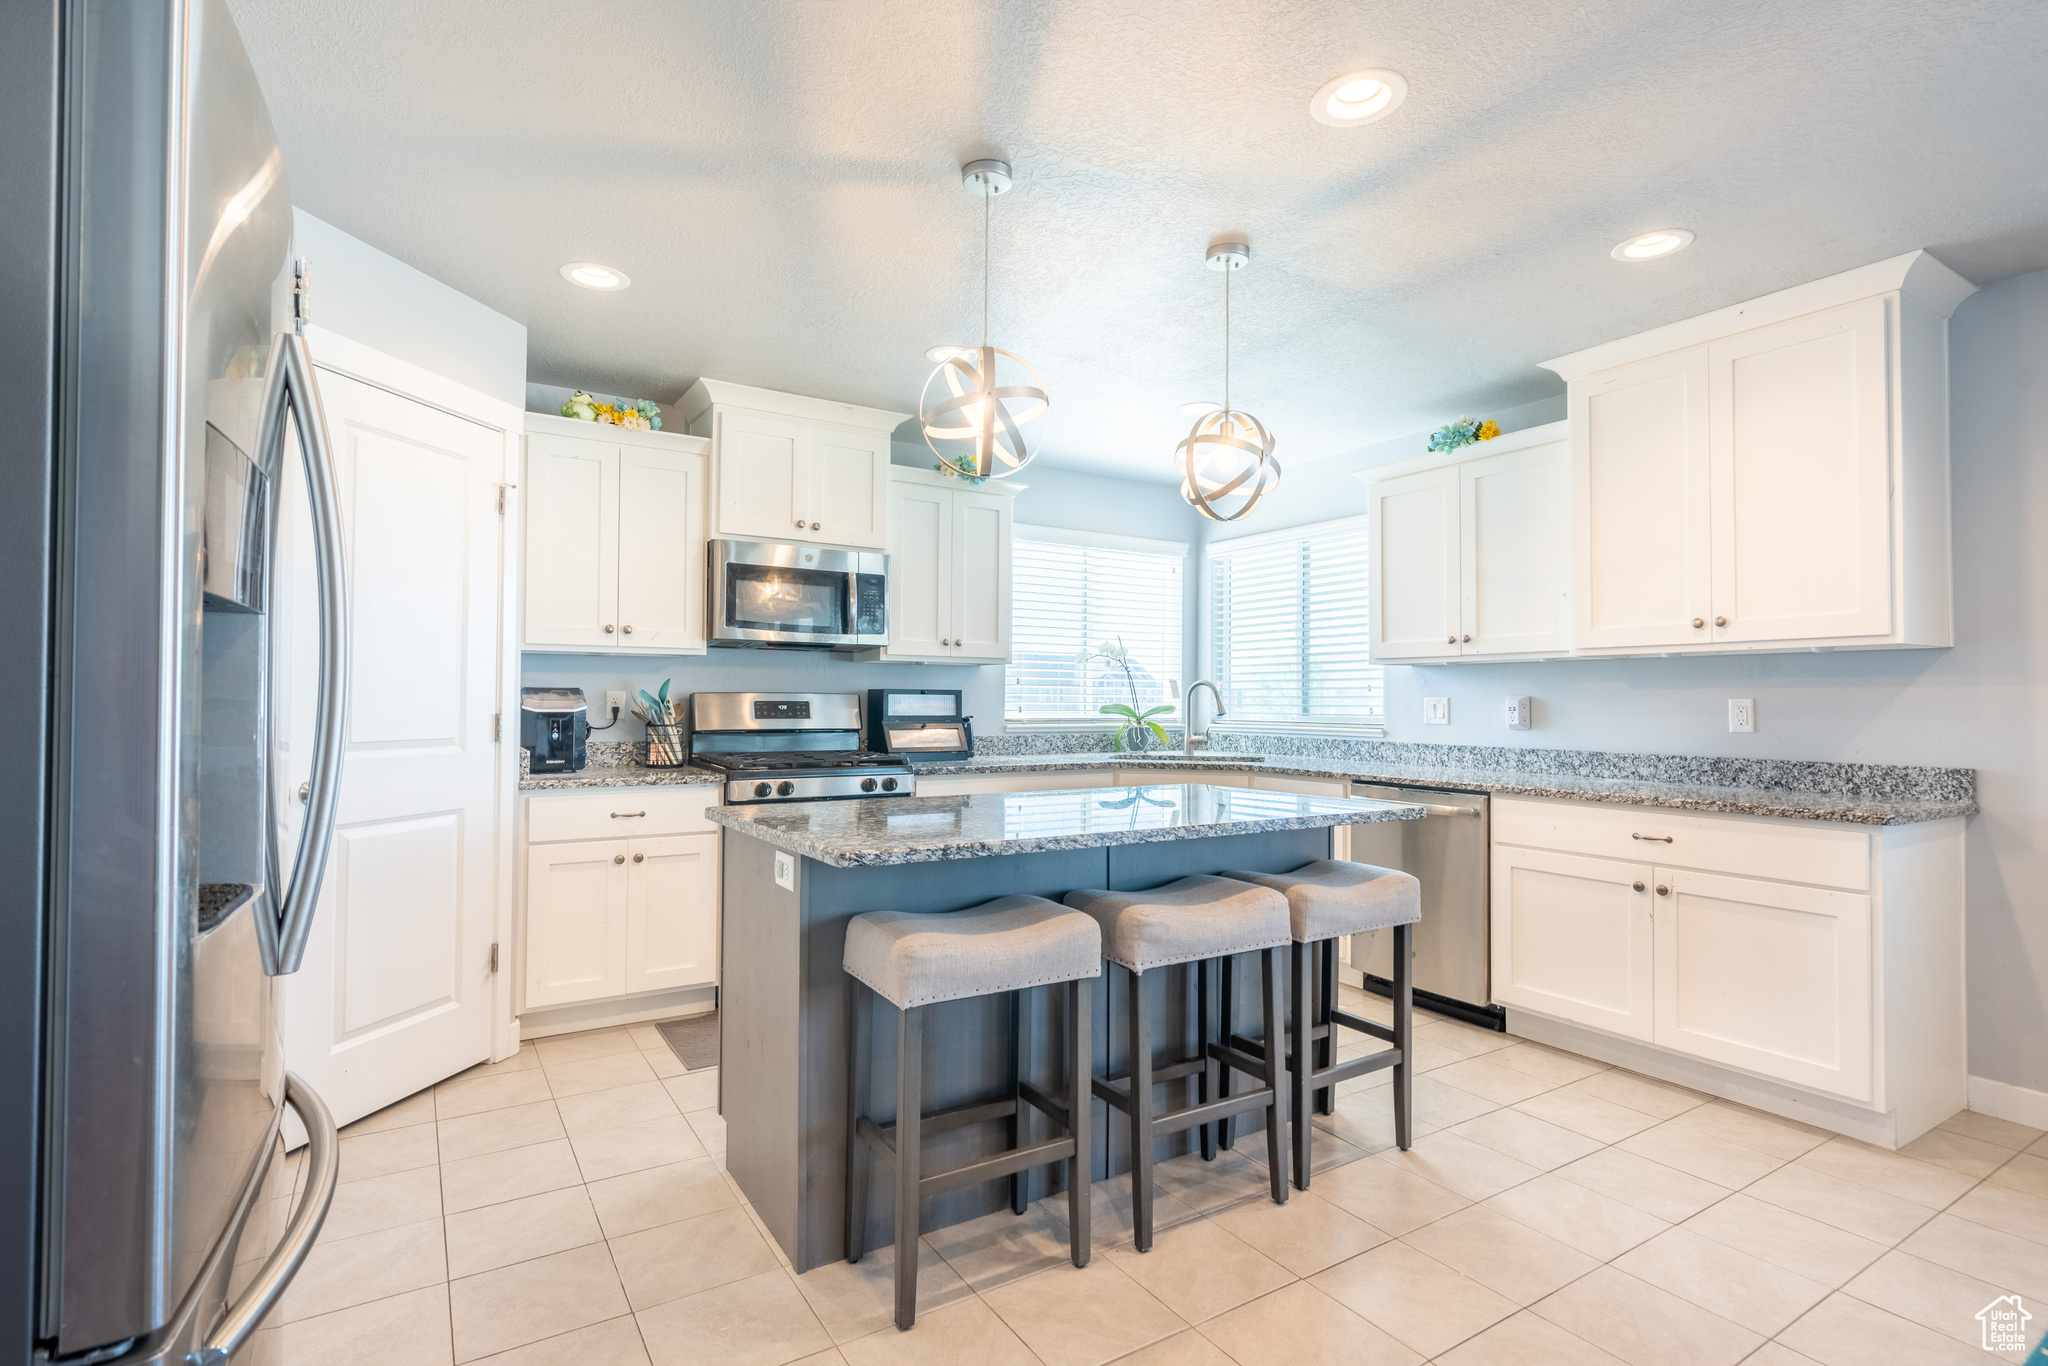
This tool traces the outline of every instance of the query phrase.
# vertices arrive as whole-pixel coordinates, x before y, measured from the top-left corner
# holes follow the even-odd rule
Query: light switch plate
[[[795,873],[795,861],[793,855],[778,850],[774,856],[774,881],[782,889],[794,891]]]
[[[1506,710],[1506,722],[1509,729],[1526,730],[1531,729],[1533,718],[1533,700],[1528,696],[1507,699]]]
[[[1448,698],[1436,697],[1424,697],[1423,702],[1423,719],[1425,724],[1449,724],[1450,703]]]
[[[1728,699],[1728,730],[1732,733],[1756,733],[1756,712],[1754,699]]]

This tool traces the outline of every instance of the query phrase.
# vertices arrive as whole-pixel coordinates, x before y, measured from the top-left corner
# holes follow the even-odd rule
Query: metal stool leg
[[[1154,1145],[1153,1136],[1154,1110],[1152,1076],[1153,1068],[1151,1031],[1142,1000],[1142,976],[1130,970],[1129,1010],[1131,1126],[1132,1142],[1131,1179],[1135,1249],[1141,1252],[1149,1251],[1152,1241]]]
[[[1075,1267],[1086,1267],[1091,1255],[1091,1192],[1093,1172],[1092,1131],[1092,1004],[1089,978],[1068,983],[1069,1103],[1069,1127],[1075,1146],[1068,1173],[1070,1256]]]
[[[1314,970],[1314,945],[1295,943],[1291,947],[1292,1000],[1290,1045],[1277,1049],[1269,1045],[1268,1058],[1286,1061],[1292,1144],[1293,1181],[1296,1188],[1306,1190],[1309,1185],[1312,1137],[1310,1077],[1319,1051],[1311,1037],[1315,1011],[1311,983]]]
[[[1022,1084],[1029,1074],[1029,1034],[1032,1012],[1031,991],[1027,989],[1011,992],[1011,1023],[1014,1041],[1012,1098],[1015,1108],[1008,1122],[1009,1148],[1016,1149],[1024,1146],[1029,1122],[1022,1094]],[[1021,1216],[1026,1212],[1029,1172],[1020,1171],[1009,1176],[1010,1205],[1014,1214]]]
[[[1319,1070],[1335,1066],[1338,1054],[1338,1036],[1331,1022],[1337,999],[1336,967],[1337,959],[1337,940],[1327,939],[1316,946],[1317,958],[1316,990],[1317,1000],[1315,1023],[1325,1031],[1317,1047],[1317,1063]],[[1315,1092],[1315,1113],[1327,1115],[1335,1113],[1335,1086],[1323,1086]]]
[[[896,1128],[895,1251],[895,1324],[901,1331],[911,1328],[915,1319],[920,1227],[921,1131],[921,1071],[925,1008],[919,1007],[900,1011]]]
[[[1227,956],[1220,961],[1220,987],[1219,1038],[1227,1045],[1235,1030],[1235,994],[1237,965],[1235,956]],[[1234,1117],[1226,1117],[1217,1123],[1219,1148],[1230,1151],[1234,1144]],[[1223,1066],[1218,1077],[1217,1093],[1218,1099],[1226,1099],[1233,1094],[1233,1073],[1231,1067]]]
[[[1403,924],[1393,928],[1393,1020],[1394,1046],[1401,1051],[1401,1060],[1395,1064],[1393,1078],[1396,1144],[1400,1150],[1409,1150],[1412,1142],[1412,970],[1412,925]]]
[[[849,974],[846,979],[848,1018],[849,1062],[847,1092],[845,1255],[848,1263],[858,1263],[864,1254],[864,1237],[867,1208],[867,1165],[858,1126],[865,1109],[869,1084],[866,1027],[870,1007],[863,983]]]
[[[1213,1039],[1211,1002],[1210,961],[1205,959],[1196,963],[1197,1023],[1197,1054],[1204,1059],[1202,1069],[1196,1076],[1197,1104],[1208,1104],[1213,1092],[1213,1077],[1218,1064],[1207,1057],[1207,1047]],[[1204,1161],[1214,1161],[1216,1156],[1215,1125],[1205,1123],[1199,1127],[1200,1152]]]
[[[1274,1203],[1285,1204],[1288,1196],[1288,1159],[1284,1131],[1288,1122],[1287,1085],[1284,1071],[1286,1042],[1282,1023],[1283,975],[1280,948],[1263,950],[1263,978],[1264,1047],[1267,1077],[1272,1092],[1266,1115],[1268,1161]]]

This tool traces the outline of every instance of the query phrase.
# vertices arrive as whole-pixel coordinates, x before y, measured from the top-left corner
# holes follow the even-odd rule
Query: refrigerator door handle
[[[298,1113],[309,1137],[306,1191],[280,1244],[200,1348],[187,1355],[188,1366],[219,1366],[237,1352],[278,1301],[310,1252],[327,1216],[337,1186],[339,1166],[338,1133],[332,1116],[318,1096],[297,1076],[287,1072],[285,1101]]]
[[[265,970],[272,977],[296,972],[302,960],[329,853],[339,803],[349,668],[349,630],[345,549],[335,468],[309,349],[302,335],[280,332],[272,343],[261,443],[264,467],[282,473],[287,407],[293,417],[306,478],[315,552],[319,619],[319,669],[314,738],[300,841],[288,881],[282,879],[277,847],[274,781],[265,781],[270,886],[275,890],[275,917],[257,917]]]

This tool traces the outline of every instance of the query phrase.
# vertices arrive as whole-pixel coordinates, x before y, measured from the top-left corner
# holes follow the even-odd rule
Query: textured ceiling
[[[529,379],[670,400],[699,375],[913,411],[931,344],[980,340],[981,204],[958,187],[960,161],[995,154],[1015,164],[1017,189],[996,203],[994,340],[1035,364],[1052,398],[1049,461],[1165,478],[1185,401],[1219,395],[1222,277],[1201,268],[1204,245],[1221,235],[1249,240],[1254,261],[1234,282],[1233,399],[1275,430],[1284,465],[1557,392],[1539,360],[1924,245],[1977,282],[2048,265],[2048,5],[2039,0],[1586,0],[1571,4],[1465,0],[1060,0],[981,4],[928,0],[230,0],[270,99],[299,205],[518,320],[530,328]],[[1310,121],[1307,98],[1328,77],[1365,65],[1394,68],[1411,84],[1406,105],[1378,124],[1338,131]],[[1619,239],[1665,225],[1694,229],[1697,244],[1664,262],[1623,266],[1607,256]],[[557,267],[595,259],[631,276],[630,290],[605,296],[567,285]]]

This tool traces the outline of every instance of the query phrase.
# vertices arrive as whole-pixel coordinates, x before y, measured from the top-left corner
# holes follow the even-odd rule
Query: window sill
[[[1096,716],[1051,717],[1045,716],[1006,716],[1003,723],[1006,731],[1111,731],[1124,724],[1106,717]]]
[[[1350,738],[1383,738],[1387,732],[1383,722],[1359,722],[1317,721],[1285,722],[1261,720],[1237,720],[1226,715],[1211,720],[1208,730],[1249,734],[1319,736]]]

